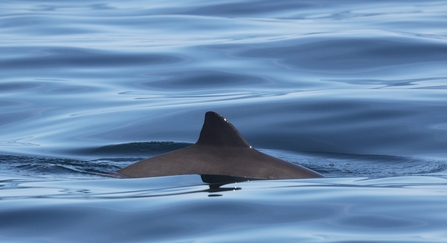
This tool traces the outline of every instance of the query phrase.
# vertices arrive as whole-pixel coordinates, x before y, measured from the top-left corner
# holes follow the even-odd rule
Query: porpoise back
[[[232,124],[222,116],[215,112],[210,111],[205,114],[205,120],[198,140],[195,144],[188,147],[143,160],[122,169],[117,172],[122,176],[132,178],[151,177],[175,175],[198,174],[204,178],[208,175],[230,177],[253,179],[281,179],[304,178],[312,178],[323,177],[319,173],[298,165],[287,162],[260,152],[249,145]]]

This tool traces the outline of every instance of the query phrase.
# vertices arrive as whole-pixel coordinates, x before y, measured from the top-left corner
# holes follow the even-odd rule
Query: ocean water
[[[0,2],[0,181],[0,242],[365,242],[447,242],[447,68],[447,1],[424,1],[328,0],[269,1],[259,0],[209,1],[198,0],[178,1],[19,1]],[[197,141],[205,111],[217,111],[231,121],[251,145],[266,153],[320,172],[326,178],[239,182],[212,188],[195,175],[134,179],[115,179],[110,173],[142,159],[187,146]]]

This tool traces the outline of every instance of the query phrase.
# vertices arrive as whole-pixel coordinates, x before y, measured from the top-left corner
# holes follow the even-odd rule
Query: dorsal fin
[[[200,136],[196,144],[202,145],[223,146],[237,147],[241,147],[252,148],[245,140],[237,130],[229,121],[219,114],[215,112],[210,111],[205,114],[205,120],[201,131]]]

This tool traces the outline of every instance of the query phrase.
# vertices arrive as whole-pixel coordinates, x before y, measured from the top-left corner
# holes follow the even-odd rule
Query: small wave
[[[192,144],[173,142],[159,142],[139,142],[111,145],[95,148],[84,149],[76,152],[77,156],[84,156],[95,157],[91,160],[82,160],[62,158],[31,156],[0,155],[0,170],[10,174],[12,170],[16,175],[39,176],[65,176],[72,177],[74,176],[89,177],[93,176],[106,177],[114,176],[111,173],[139,160],[186,147]]]
[[[433,160],[420,158],[388,155],[372,155],[350,154],[320,154],[314,155],[297,160],[302,165],[318,171],[328,177],[367,177],[374,178],[394,176],[419,175],[431,174],[446,171],[447,169],[447,161]]]
[[[120,166],[115,164],[111,161],[87,161],[71,159],[23,156],[7,155],[0,155],[0,170],[10,174],[13,172],[18,175],[35,176],[49,176],[53,177],[57,176],[80,177],[86,177],[99,176],[97,177],[111,176],[110,172],[116,171],[121,168]]]

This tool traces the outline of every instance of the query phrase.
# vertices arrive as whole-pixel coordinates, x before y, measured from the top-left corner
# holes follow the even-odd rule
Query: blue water
[[[0,3],[0,166],[0,242],[377,242],[447,242],[447,56],[447,1],[349,1],[201,1],[13,1]],[[197,140],[204,116],[207,110],[216,111],[230,120],[251,145],[266,153],[320,172],[327,178],[246,182],[223,185],[219,190],[212,189],[196,175],[135,179],[111,178],[110,173],[141,159],[187,146]]]

